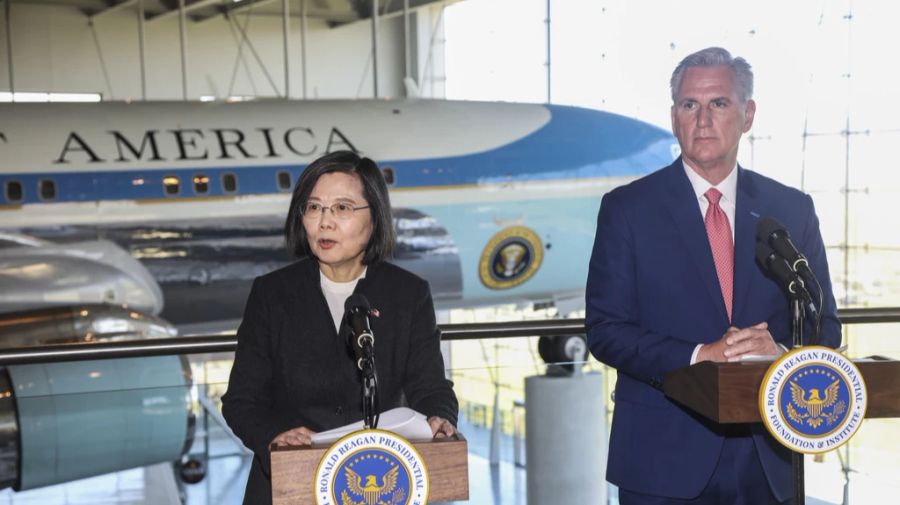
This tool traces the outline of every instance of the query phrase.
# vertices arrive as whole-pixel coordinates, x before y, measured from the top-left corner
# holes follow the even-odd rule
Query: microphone
[[[808,279],[815,277],[814,276],[804,255],[800,253],[791,241],[790,235],[783,225],[771,217],[767,217],[760,220],[757,226],[757,240],[768,244],[774,252],[786,260],[794,271]]]
[[[757,243],[756,256],[757,261],[766,271],[770,272],[787,292],[790,296],[801,300],[806,308],[813,317],[817,317],[818,311],[803,281],[798,274],[791,266],[787,260],[770,247],[768,243],[761,241]]]
[[[354,293],[345,301],[345,318],[346,318],[351,330],[348,343],[357,359],[357,365],[359,369],[364,371],[369,367],[363,366],[374,357],[374,348],[375,338],[370,326],[368,315],[370,310],[369,302],[364,295],[358,293]]]
[[[356,363],[363,377],[361,392],[363,416],[363,421],[365,429],[377,428],[379,419],[377,377],[374,352],[375,338],[370,326],[369,317],[370,308],[369,303],[365,296],[355,292],[345,301],[345,317],[351,330],[348,343],[356,358]]]

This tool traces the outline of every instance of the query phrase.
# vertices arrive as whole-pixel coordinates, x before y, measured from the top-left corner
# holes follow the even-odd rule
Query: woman
[[[451,382],[445,379],[432,300],[427,283],[415,275],[386,262],[395,242],[387,187],[375,162],[344,150],[326,155],[309,165],[296,184],[285,225],[287,246],[300,261],[255,279],[238,332],[238,344],[227,393],[222,397],[223,413],[233,432],[255,453],[244,498],[244,504],[271,503],[269,445],[311,445],[311,434],[362,420],[361,379],[347,342],[347,325],[343,320],[345,300],[354,292],[364,294],[373,310],[370,325],[377,339],[378,395],[382,411],[401,405],[403,397],[411,408],[426,415],[436,439],[455,434],[458,406]]]

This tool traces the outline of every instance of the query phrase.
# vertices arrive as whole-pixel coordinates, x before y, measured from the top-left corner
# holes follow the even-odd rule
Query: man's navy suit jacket
[[[755,260],[757,221],[769,216],[784,224],[798,249],[805,254],[825,293],[821,344],[837,347],[841,338],[823,242],[810,196],[753,172],[739,167],[735,217],[735,262],[732,322],[728,319],[698,201],[680,159],[669,166],[606,194],[602,201],[586,290],[588,342],[594,357],[618,370],[609,454],[607,479],[620,487],[641,493],[678,498],[693,498],[703,490],[715,469],[725,435],[723,429],[667,399],[661,391],[664,374],[688,366],[696,345],[719,340],[730,325],[742,328],[766,321],[775,341],[791,348],[791,326],[789,300],[775,281],[765,276]],[[790,454],[758,425],[750,426],[759,457],[775,497],[783,501],[791,496]]]

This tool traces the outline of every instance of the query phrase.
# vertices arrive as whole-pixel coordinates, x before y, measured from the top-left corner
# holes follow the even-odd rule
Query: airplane
[[[378,161],[389,184],[398,240],[394,262],[428,279],[438,308],[530,301],[540,302],[581,299],[600,198],[607,190],[666,165],[677,155],[677,143],[669,132],[636,120],[604,112],[566,106],[410,99],[398,100],[266,101],[236,103],[164,102],[68,104],[0,104],[0,246],[0,312],[75,302],[121,303],[161,317],[181,328],[211,328],[217,321],[232,329],[241,314],[253,278],[291,262],[281,236],[293,185],[305,166],[320,155],[339,149],[351,149]]]
[[[511,302],[581,305],[600,198],[609,190],[670,163],[679,154],[675,137],[661,128],[615,114],[567,106],[407,99],[401,100],[259,101],[232,103],[157,102],[72,104],[0,104],[0,337],[7,346],[44,344],[65,339],[87,341],[122,338],[154,338],[236,327],[253,278],[291,262],[281,235],[293,186],[303,169],[320,155],[343,148],[359,152],[378,162],[389,185],[398,243],[393,261],[429,280],[437,309]],[[156,358],[10,366],[0,370],[0,417],[10,426],[0,460],[19,463],[0,467],[0,486],[22,490],[116,470],[182,458],[194,435],[190,367],[178,356]],[[133,326],[156,328],[152,333],[129,331]]]

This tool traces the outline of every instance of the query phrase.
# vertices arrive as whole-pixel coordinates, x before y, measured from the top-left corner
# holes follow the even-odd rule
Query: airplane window
[[[8,201],[13,202],[17,202],[23,200],[23,188],[21,182],[15,180],[11,180],[6,182],[6,197]]]
[[[164,176],[163,179],[164,190],[166,195],[171,196],[178,195],[180,191],[180,179],[176,176],[171,175],[169,176]]]
[[[277,175],[278,186],[280,190],[290,190],[292,186],[291,173],[286,171],[280,171]]]
[[[44,200],[56,200],[56,186],[53,180],[44,179],[39,182],[39,191],[40,197]]]
[[[227,193],[232,193],[236,192],[237,188],[237,179],[234,173],[225,173],[222,177],[222,183],[223,191]]]
[[[393,185],[395,182],[395,175],[393,167],[386,167],[382,170],[385,181],[387,185]]]
[[[209,189],[209,180],[207,176],[202,174],[194,175],[193,181],[194,185],[194,190],[195,194],[204,194],[208,193]]]

